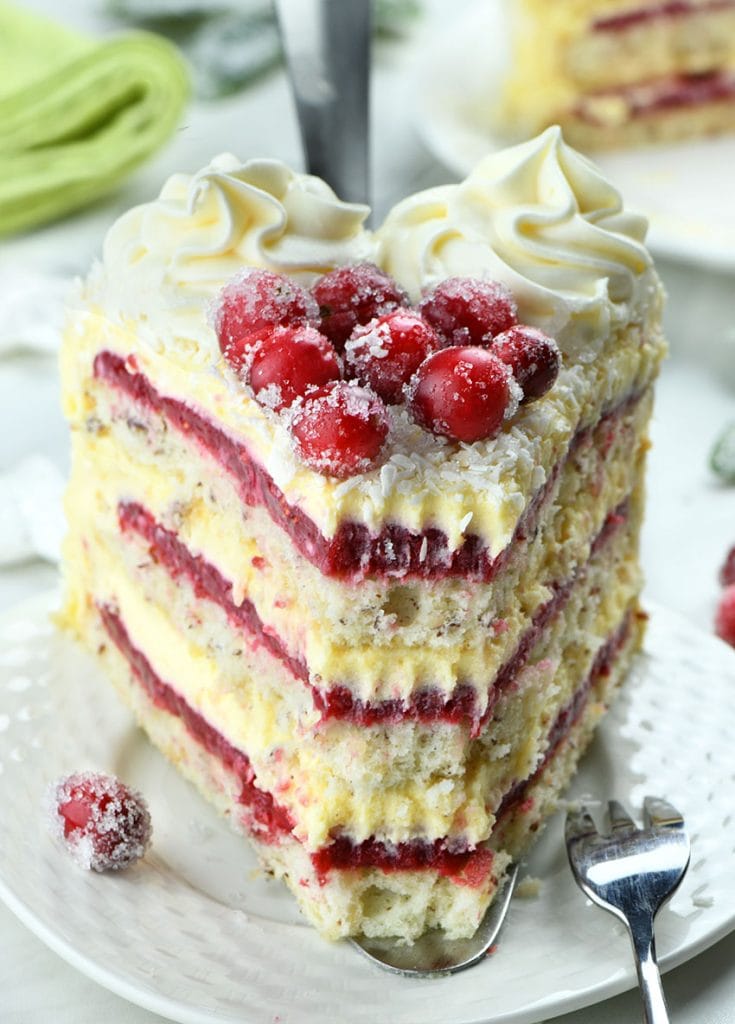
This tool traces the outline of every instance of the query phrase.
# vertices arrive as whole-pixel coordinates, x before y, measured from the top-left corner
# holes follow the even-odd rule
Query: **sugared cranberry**
[[[253,351],[247,375],[248,380],[259,402],[277,411],[291,405],[296,398],[304,395],[312,388],[340,378],[340,366],[334,348],[327,338],[314,328],[304,325],[276,328],[271,335],[258,342]]]
[[[409,388],[409,401],[415,420],[434,433],[461,441],[470,442],[493,437],[498,433],[517,391],[509,368],[487,349],[476,347],[458,347],[440,350],[427,358],[417,372]]]
[[[722,595],[717,609],[715,621],[715,630],[718,636],[727,643],[735,647],[735,584],[730,584],[725,589]]]
[[[374,466],[389,432],[389,420],[384,404],[374,393],[354,383],[334,381],[309,394],[293,416],[291,427],[297,453],[308,466],[325,475],[344,478],[366,471]]]
[[[426,357],[442,346],[440,340],[431,326],[415,311],[404,309],[397,309],[356,328],[345,346],[346,371],[364,384],[370,387],[389,404],[400,403],[403,398],[403,389]]]
[[[729,552],[722,567],[719,574],[719,581],[724,586],[735,584],[735,545]]]
[[[523,392],[523,402],[531,402],[541,397],[549,391],[558,376],[561,360],[560,352],[555,341],[536,328],[525,325],[517,325],[495,337],[491,349],[494,354],[509,366],[517,383]]]
[[[285,276],[261,268],[248,268],[230,281],[221,292],[214,314],[214,324],[221,351],[235,370],[241,370],[253,346],[276,326],[308,324],[318,326],[319,316],[318,307],[310,293]]]
[[[97,773],[84,772],[73,774],[55,783],[49,793],[51,824],[52,830],[64,843],[80,866],[100,871],[126,868],[142,857],[150,841],[151,833],[150,815],[142,797],[113,776]]]
[[[509,290],[503,285],[497,282],[471,278],[453,277],[441,282],[423,298],[419,308],[424,317],[442,337],[447,345],[467,346],[472,345],[481,346],[488,345],[493,337],[515,325],[517,321],[517,307]]]
[[[356,325],[366,324],[373,319],[398,307],[409,304],[407,295],[391,277],[372,263],[365,262],[338,268],[323,276],[312,288],[312,294],[318,305],[321,317],[321,329],[340,352]]]

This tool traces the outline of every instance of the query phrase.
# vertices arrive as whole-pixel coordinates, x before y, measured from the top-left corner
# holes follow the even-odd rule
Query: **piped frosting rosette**
[[[555,126],[529,142],[486,157],[463,183],[435,188],[407,198],[391,211],[379,232],[381,262],[415,297],[439,280],[452,276],[479,276],[501,281],[511,289],[518,303],[522,319],[555,336],[565,354],[583,360],[593,358],[612,326],[641,317],[658,292],[655,273],[644,245],[646,218],[624,210],[621,197],[592,163],[564,143],[560,129]]]

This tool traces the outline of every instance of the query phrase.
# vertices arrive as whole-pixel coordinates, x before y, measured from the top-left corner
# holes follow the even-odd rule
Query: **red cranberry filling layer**
[[[211,754],[219,758],[228,769],[239,778],[241,789],[239,802],[248,807],[253,819],[253,830],[264,834],[264,838],[275,838],[282,833],[290,833],[294,825],[287,810],[275,803],[272,796],[256,785],[254,772],[247,756],[235,748],[173,689],[159,677],[143,653],[134,646],[121,618],[109,605],[99,605],[98,610],[104,626],[111,638],[127,661],[135,677],[143,687],[155,706],[181,719],[189,733]]]
[[[595,18],[591,25],[592,30],[601,32],[625,30],[646,22],[658,20],[667,20],[684,16],[697,15],[735,8],[735,0],[706,0],[702,2],[694,3],[689,0],[665,0],[667,1],[652,4],[614,14]]]
[[[509,545],[494,560],[478,535],[468,534],[460,547],[450,552],[446,535],[440,530],[430,528],[420,533],[412,533],[397,524],[387,524],[379,534],[373,535],[363,523],[343,522],[332,539],[324,538],[314,523],[296,507],[291,506],[264,468],[253,460],[245,446],[235,441],[184,402],[159,394],[145,376],[126,364],[126,359],[106,350],[94,358],[94,376],[117,388],[143,407],[161,415],[187,439],[195,441],[236,481],[244,504],[264,506],[276,524],[284,530],[302,555],[327,576],[350,579],[411,576],[432,579],[459,577],[488,582],[504,567],[516,543],[534,535],[543,503],[553,489],[562,463],[553,468],[547,481],[531,499]],[[636,392],[603,416],[598,424],[578,431],[572,440],[568,455],[591,439],[594,432],[635,404],[639,397]]]
[[[457,883],[475,887],[482,885],[490,873],[494,857],[491,850],[477,848],[471,849],[453,846],[445,840],[431,842],[416,840],[392,846],[370,839],[355,845],[347,837],[338,837],[328,846],[313,854],[311,858],[320,881],[325,882],[329,871],[368,868],[379,868],[382,872],[433,870]]]
[[[156,706],[181,719],[190,734],[211,754],[219,758],[229,771],[237,776],[241,785],[240,803],[247,807],[252,817],[251,828],[260,841],[276,842],[281,835],[291,834],[294,824],[287,809],[277,804],[272,795],[256,786],[254,771],[247,756],[235,748],[173,689],[158,676],[143,653],[134,646],[120,617],[109,605],[99,605],[98,610],[105,628],[111,638],[127,661],[135,677]],[[408,870],[435,870],[461,884],[476,886],[482,883],[492,865],[492,856],[486,850],[449,848],[445,839],[428,843],[418,840],[389,846],[372,838],[354,847],[348,840],[339,839],[311,855],[318,877],[324,882],[329,869],[376,868],[383,871]]]
[[[525,663],[534,645],[551,620],[560,613],[573,588],[574,578],[554,585],[554,596],[536,612],[530,627],[522,636],[514,653],[497,674],[488,706],[482,716],[478,715],[475,688],[468,685],[459,685],[448,700],[442,691],[431,689],[418,691],[408,703],[396,699],[373,703],[357,699],[346,686],[334,685],[324,692],[311,686],[307,665],[291,655],[273,629],[264,627],[253,604],[247,598],[238,606],[234,604],[231,583],[212,565],[200,556],[193,555],[173,532],[161,526],[147,510],[135,503],[121,503],[117,511],[122,532],[133,531],[146,540],[152,560],[164,567],[175,580],[184,575],[197,598],[210,600],[224,611],[233,627],[250,636],[276,658],[298,679],[310,686],[315,705],[320,710],[323,720],[336,719],[347,720],[363,726],[398,722],[411,719],[426,723],[436,721],[455,723],[471,721],[472,736],[477,736],[489,718],[499,697]],[[627,521],[628,509],[626,500],[607,517],[600,532],[592,543],[591,556]]]
[[[555,754],[568,733],[580,718],[585,708],[590,690],[600,678],[609,676],[616,658],[629,636],[632,617],[634,613],[629,612],[617,629],[599,650],[588,676],[567,705],[559,712],[549,734],[545,754],[532,776],[517,783],[506,794],[501,803],[496,816],[499,821],[522,803],[528,790],[539,778]]]
[[[287,810],[276,803],[273,797],[255,784],[255,775],[248,757],[235,748],[174,690],[158,676],[143,653],[134,646],[120,617],[110,605],[97,605],[105,629],[128,663],[134,676],[143,687],[155,706],[180,718],[193,738],[237,776],[242,787],[239,802],[249,808],[252,830],[260,841],[277,842],[279,837],[291,833],[294,824]],[[372,838],[355,845],[347,837],[339,836],[330,845],[312,853],[311,858],[320,881],[325,882],[330,870],[375,868],[387,872],[402,870],[434,870],[460,884],[476,887],[482,884],[492,868],[492,853],[482,848],[469,849],[442,839],[431,842],[416,840],[398,844],[386,844]],[[598,653],[589,675],[567,706],[560,711],[551,729],[544,760],[531,778],[514,786],[504,798],[497,815],[498,819],[522,803],[527,789],[535,781],[583,710],[591,687],[598,677],[609,675],[614,659],[627,638],[630,622],[630,614]]]
[[[604,90],[594,94],[592,98],[609,96],[621,98],[626,103],[630,118],[642,117],[661,111],[731,100],[735,97],[735,74],[723,70],[699,75],[682,75],[638,84],[618,89]],[[583,99],[574,110],[578,116],[593,123],[598,121],[594,107]]]

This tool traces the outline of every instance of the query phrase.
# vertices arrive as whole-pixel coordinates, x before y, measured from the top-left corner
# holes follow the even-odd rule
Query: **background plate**
[[[258,1022],[293,1019],[302,1024],[416,1024],[533,1023],[618,993],[635,983],[624,929],[608,915],[587,904],[572,880],[563,851],[561,815],[554,819],[530,858],[528,872],[542,881],[538,897],[515,900],[497,952],[484,964],[454,978],[419,983],[381,973],[344,944],[328,945],[301,922],[286,888],[258,877],[250,850],[145,741],[92,661],[48,621],[52,600],[46,596],[0,619],[0,897],[41,939],[73,965],[123,997],[179,1022]],[[658,919],[658,947],[664,966],[672,967],[702,950],[735,927],[735,857],[731,803],[734,780],[732,738],[735,727],[735,659],[731,650],[666,610],[654,608],[646,648],[625,691],[599,731],[574,786],[574,794],[614,795],[636,810],[647,793],[667,795],[685,814],[692,836],[692,865],[680,890]],[[81,872],[48,835],[39,808],[46,785],[63,773],[90,767],[118,773],[148,796],[154,823],[154,845],[146,859],[120,876]]]
[[[595,161],[623,195],[627,206],[647,214],[651,225],[648,241],[652,249],[664,256],[707,264],[726,270],[735,270],[735,202],[732,195],[732,178],[735,165],[735,136],[592,155]],[[494,133],[490,118],[509,57],[508,31],[500,0],[483,0],[477,5],[472,5],[455,20],[449,21],[440,36],[428,42],[417,69],[418,126],[432,153],[460,176],[466,175],[483,156],[508,144]]]

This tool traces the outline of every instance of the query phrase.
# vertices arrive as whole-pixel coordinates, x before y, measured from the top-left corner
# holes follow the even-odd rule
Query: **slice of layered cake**
[[[65,562],[65,622],[97,656],[155,744],[254,844],[266,869],[287,881],[307,918],[328,938],[358,933],[412,937],[437,924],[454,937],[473,933],[512,859],[522,855],[569,779],[642,640],[638,543],[651,390],[664,346],[660,331],[660,288],[643,242],[645,227],[595,169],[552,130],[532,142],[485,159],[465,182],[416,195],[397,206],[374,235],[363,228],[366,209],[341,203],[323,183],[273,163],[220,158],[197,175],[171,178],[158,200],[129,212],[114,226],[68,325],[63,352],[64,405],[74,437]]]
[[[525,138],[550,124],[561,123],[568,141],[587,149],[616,147],[699,136],[735,129],[735,0],[554,0],[508,0],[511,18],[513,59],[500,114],[503,129],[515,138]]]

